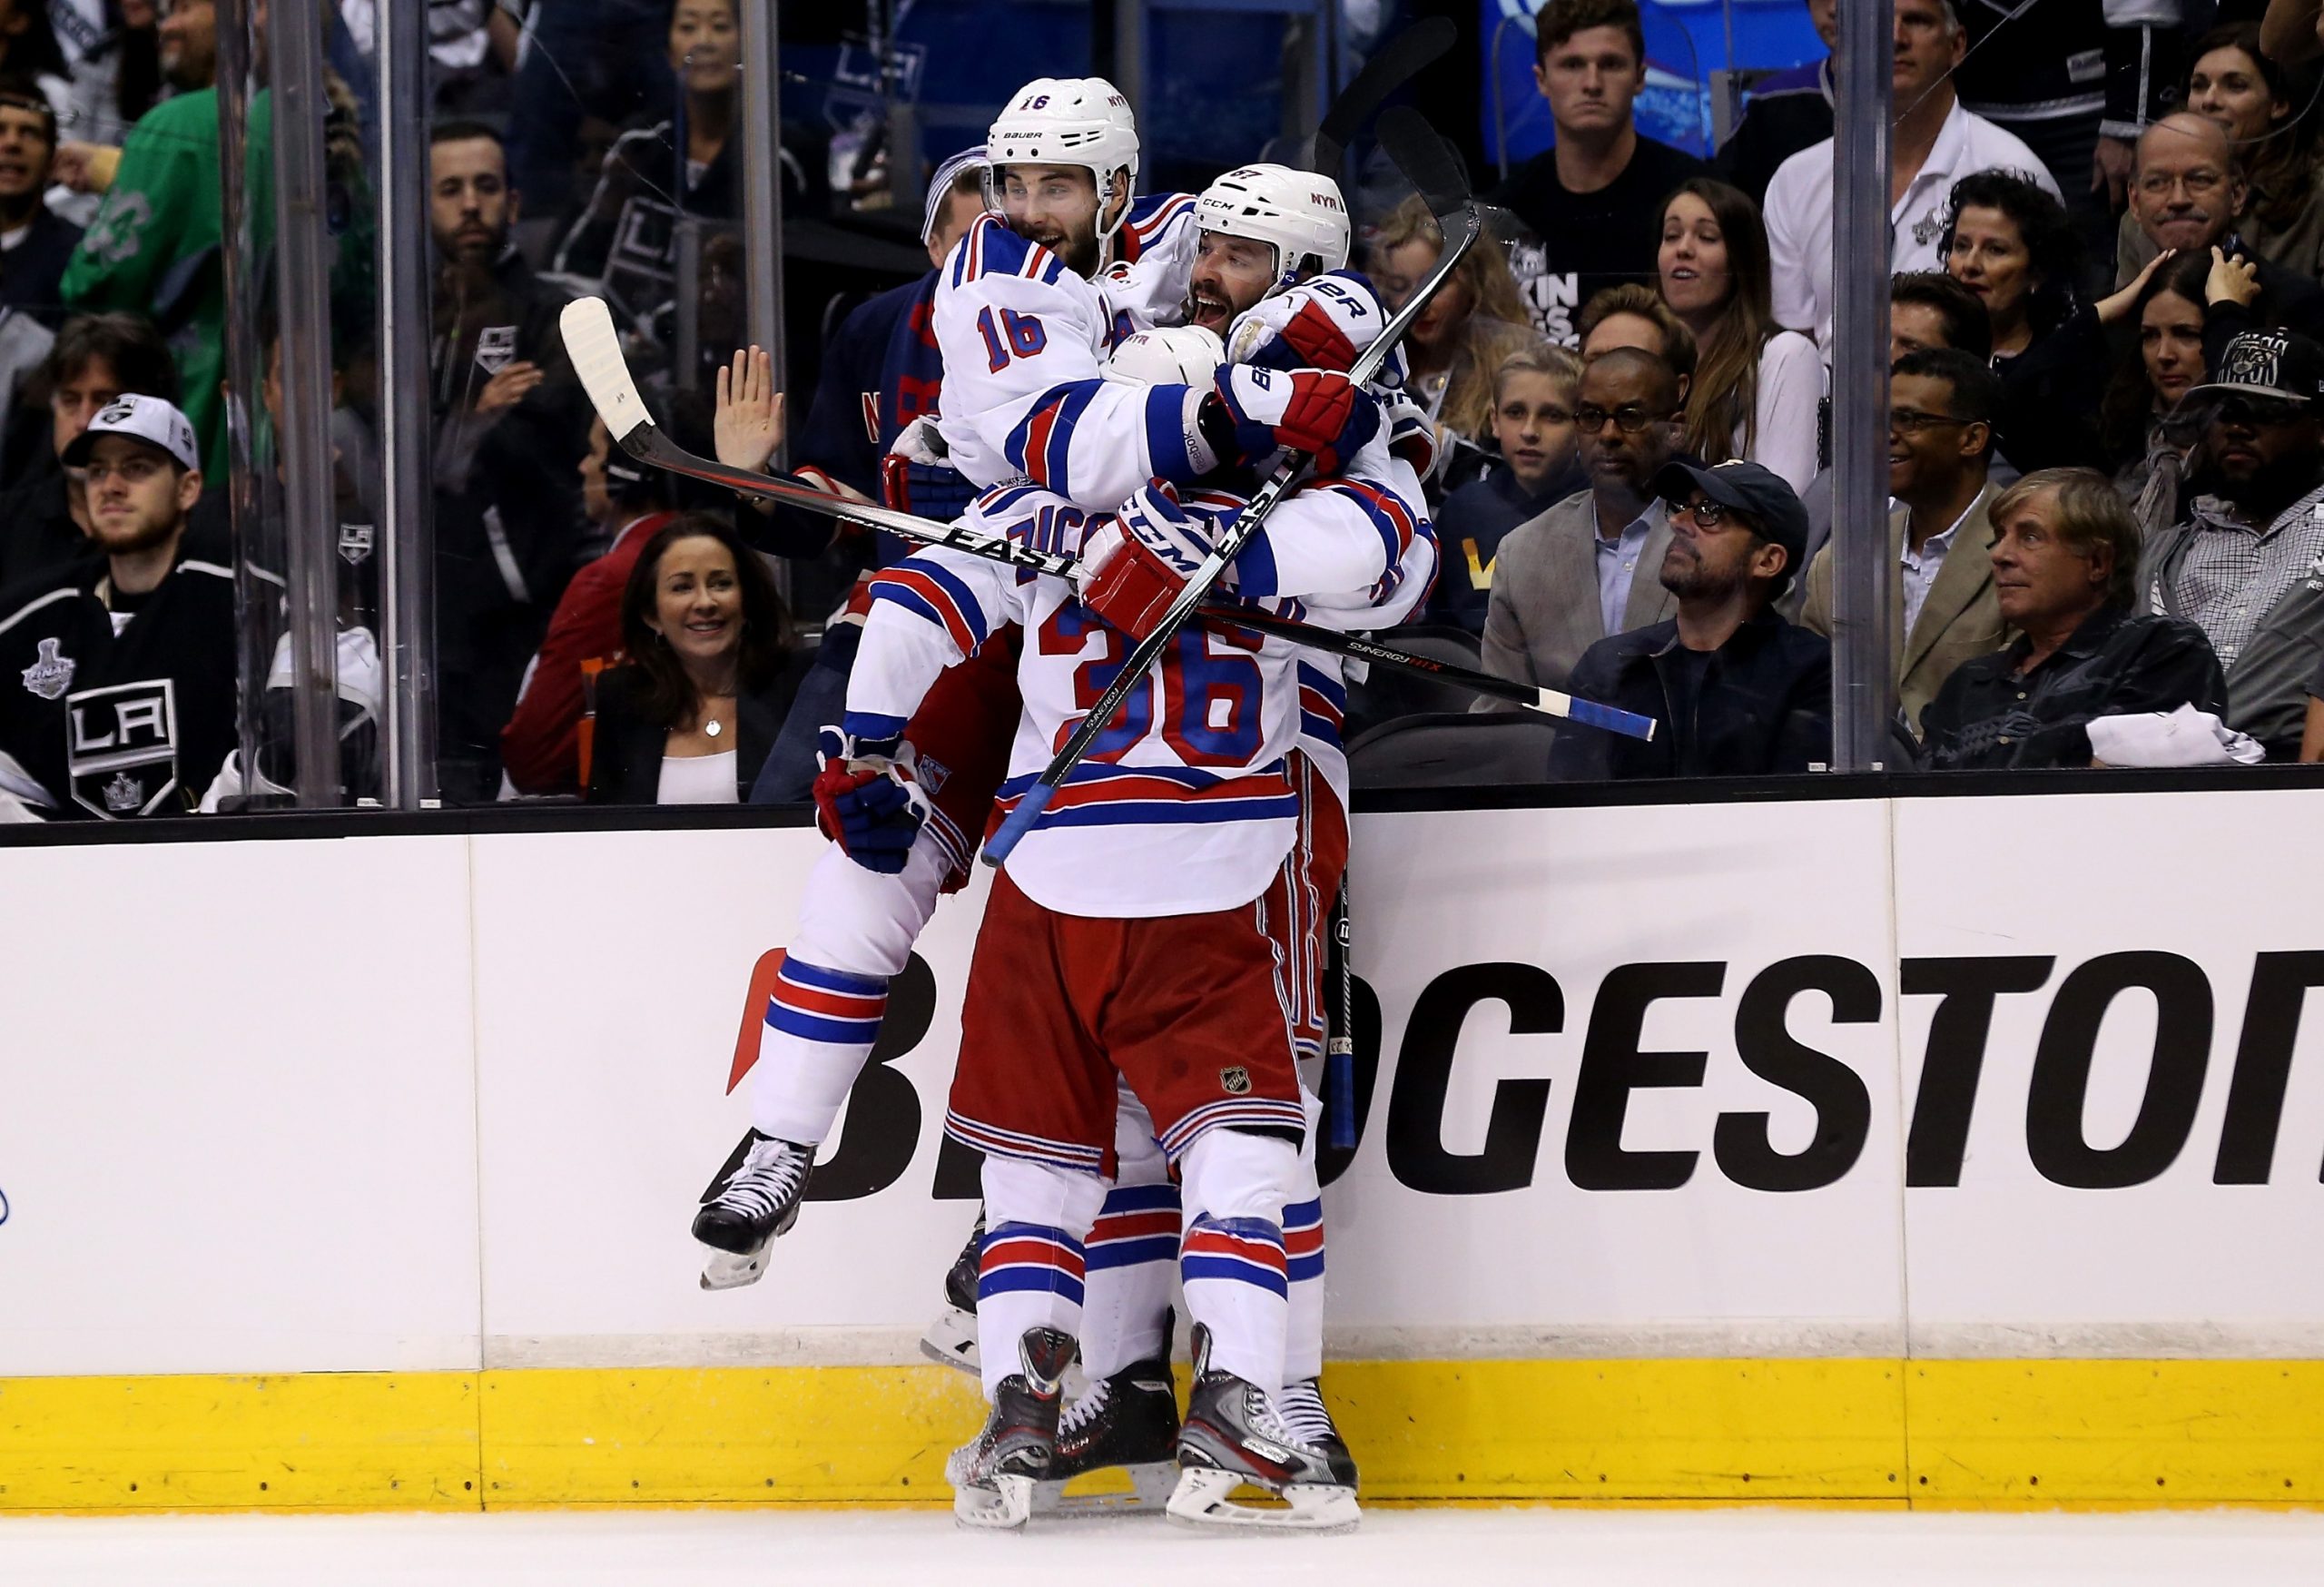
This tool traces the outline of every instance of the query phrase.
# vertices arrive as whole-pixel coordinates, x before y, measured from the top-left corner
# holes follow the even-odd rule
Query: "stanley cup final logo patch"
[[[2280,375],[2282,360],[2289,344],[2284,333],[2274,331],[2254,331],[2234,337],[2224,356],[2222,370],[2215,379],[2221,384],[2254,386],[2276,389],[2284,389]]]
[[[51,637],[38,640],[35,662],[20,673],[26,690],[44,700],[53,702],[58,699],[69,689],[77,665],[72,658],[60,655],[61,639]]]

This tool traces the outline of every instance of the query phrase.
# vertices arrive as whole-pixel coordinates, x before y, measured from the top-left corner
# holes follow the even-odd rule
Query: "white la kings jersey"
[[[1189,626],[1128,702],[1010,857],[1011,876],[1030,899],[1059,912],[1101,918],[1147,918],[1222,910],[1249,902],[1263,891],[1294,840],[1301,807],[1285,761],[1305,730],[1301,649],[1280,639]],[[932,547],[879,574],[847,695],[846,729],[871,739],[899,734],[940,672],[970,656],[1006,623],[1024,628],[1019,681],[1024,702],[999,803],[1011,809],[1118,672],[1133,643],[1080,605],[1068,581]],[[1433,535],[1392,491],[1364,478],[1311,484],[1285,498],[1238,558],[1232,575],[1239,594],[1292,616],[1309,616],[1311,596],[1344,610],[1393,601],[1407,586],[1423,592],[1433,567]],[[1077,553],[1085,532],[1101,521],[1052,493],[1019,485],[987,493],[962,521],[1062,554]],[[1221,522],[1243,509],[1239,497],[1190,491],[1187,508]]]
[[[943,364],[944,397],[939,426],[953,466],[980,488],[1024,478],[1085,507],[1109,510],[1154,477],[1189,481],[1196,474],[1190,450],[1201,387],[1126,387],[1102,380],[1102,365],[1112,346],[1183,303],[1196,232],[1192,200],[1175,193],[1137,200],[1118,240],[1124,261],[1099,283],[1083,279],[1053,252],[1016,234],[997,214],[981,215],[962,237],[941,269],[932,309],[932,327]]]

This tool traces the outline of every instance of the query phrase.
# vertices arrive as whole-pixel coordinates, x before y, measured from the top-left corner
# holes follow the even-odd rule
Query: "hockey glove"
[[[1431,479],[1445,460],[1446,451],[1437,426],[1419,405],[1400,393],[1389,401],[1386,411],[1390,435],[1389,448],[1392,455],[1406,463],[1423,482]]]
[[[1212,548],[1208,523],[1185,512],[1168,483],[1156,478],[1128,500],[1111,520],[1091,534],[1081,548],[1081,602],[1106,622],[1140,640],[1149,636]]]
[[[914,778],[910,747],[896,739],[861,741],[832,726],[819,731],[819,774],[811,788],[821,831],[856,863],[882,875],[900,873],[928,813],[929,801]]]
[[[1226,340],[1226,361],[1285,370],[1314,369],[1345,372],[1383,330],[1386,317],[1371,285],[1361,274],[1335,271],[1295,285],[1259,302],[1233,321]]]
[[[1334,475],[1382,426],[1380,403],[1338,372],[1307,370],[1285,371],[1231,365],[1220,371],[1214,389],[1225,416],[1231,421],[1233,447],[1240,459],[1259,463],[1282,448],[1313,454],[1317,476]]]

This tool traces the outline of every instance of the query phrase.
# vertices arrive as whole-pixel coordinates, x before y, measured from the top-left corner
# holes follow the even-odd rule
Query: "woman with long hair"
[[[1401,342],[1408,365],[1407,389],[1438,427],[1442,463],[1426,487],[1433,508],[1448,490],[1486,471],[1493,424],[1495,373],[1509,357],[1539,345],[1502,251],[1488,240],[1471,249]],[[1443,232],[1423,200],[1415,194],[1398,206],[1381,227],[1373,245],[1373,278],[1392,312],[1399,309],[1433,269],[1443,248]]]
[[[789,618],[769,572],[722,515],[684,513],[657,530],[643,547],[624,591],[620,617],[625,664],[598,675],[588,796],[592,802],[642,803],[735,803],[744,798],[771,748],[797,687],[801,669],[793,663]]]
[[[2181,397],[2205,380],[2204,331],[2207,281],[2212,266],[2208,257],[2191,253],[2149,266],[2135,288],[2131,317],[2137,329],[2137,344],[2118,360],[2099,408],[2100,438],[2118,488],[2131,500],[2144,533],[2180,520],[2180,485],[2198,429],[2193,416],[2177,413]]]
[[[1773,316],[1768,243],[1758,211],[1748,195],[1729,184],[1704,176],[1681,182],[1662,204],[1658,268],[1661,298],[1694,334],[1697,362],[1685,409],[1685,445],[1708,463],[1743,458],[1769,468],[1799,492],[1820,469],[1819,408],[1825,393],[1822,358],[1811,338],[1777,325]]]

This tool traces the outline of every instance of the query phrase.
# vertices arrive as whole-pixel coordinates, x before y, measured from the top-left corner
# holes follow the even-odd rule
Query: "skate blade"
[[[1176,1486],[1177,1469],[1171,1460],[1155,1463],[1108,1468],[1070,1478],[1039,1483],[1035,1491],[1034,1513],[1046,1517],[1068,1518],[1163,1512]],[[1098,1492],[1068,1493],[1073,1484],[1101,1478],[1127,1477],[1128,1488],[1111,1488]]]
[[[932,1360],[974,1375],[980,1374],[976,1314],[950,1306],[925,1329],[920,1345],[922,1353]]]
[[[1023,1529],[1032,1513],[1036,1482],[1032,1476],[1004,1474],[996,1476],[991,1489],[972,1485],[958,1487],[955,1497],[955,1523],[965,1528],[993,1531]]]
[[[715,1252],[700,1275],[700,1287],[707,1291],[720,1291],[748,1286],[763,1276],[766,1267],[766,1246],[762,1246],[751,1253]]]
[[[1241,1474],[1211,1467],[1183,1468],[1166,1508],[1169,1520],[1191,1527],[1245,1530],[1260,1533],[1350,1531],[1361,1523],[1362,1514],[1353,1490],[1328,1484],[1287,1484],[1281,1493],[1286,1508],[1263,1508],[1234,1503],[1229,1496],[1246,1481]]]

